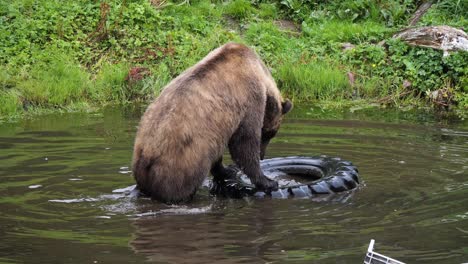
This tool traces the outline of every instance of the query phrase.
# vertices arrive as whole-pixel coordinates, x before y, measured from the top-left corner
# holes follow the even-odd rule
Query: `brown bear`
[[[277,183],[267,178],[260,169],[259,161],[264,157],[266,146],[278,131],[283,115],[291,109],[292,105],[289,100],[283,101],[279,91],[269,71],[254,51],[242,44],[228,43],[212,51],[203,59],[170,82],[161,93],[148,107],[141,119],[135,140],[132,169],[139,190],[153,199],[168,203],[186,202],[190,200],[209,172],[214,176],[214,180],[219,180],[228,175],[230,171],[222,165],[222,156],[227,145],[232,159],[258,189],[268,191],[277,189]]]

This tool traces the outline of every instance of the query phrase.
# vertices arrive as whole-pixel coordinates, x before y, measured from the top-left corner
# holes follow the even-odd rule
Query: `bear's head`
[[[267,96],[265,111],[264,120],[262,129],[261,142],[260,154],[260,158],[263,159],[265,155],[266,149],[270,141],[277,133],[280,127],[282,120],[283,116],[291,110],[293,105],[288,99],[282,101],[273,96]]]

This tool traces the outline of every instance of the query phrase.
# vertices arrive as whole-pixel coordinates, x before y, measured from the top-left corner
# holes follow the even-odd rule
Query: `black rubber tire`
[[[236,167],[231,165],[230,169],[237,170],[237,176],[232,178],[227,179],[222,182],[213,182],[210,192],[215,195],[219,195],[234,198],[239,198],[247,196],[255,196],[259,197],[270,196],[276,198],[284,198],[292,196],[299,197],[311,197],[323,194],[331,194],[344,192],[352,190],[358,186],[360,182],[357,168],[350,162],[337,158],[325,156],[311,157],[289,156],[291,157],[285,157],[262,160],[260,165],[265,175],[276,180],[280,177],[287,175],[298,175],[307,181],[299,184],[279,186],[279,190],[268,193],[256,190],[254,186],[244,180],[248,178]]]

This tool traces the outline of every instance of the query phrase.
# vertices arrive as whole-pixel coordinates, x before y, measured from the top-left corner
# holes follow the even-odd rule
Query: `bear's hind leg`
[[[225,179],[236,178],[238,171],[236,168],[228,166],[229,167],[224,166],[222,163],[222,157],[220,157],[212,166],[211,171],[210,171],[213,176],[213,181],[215,181],[219,183],[224,182]]]

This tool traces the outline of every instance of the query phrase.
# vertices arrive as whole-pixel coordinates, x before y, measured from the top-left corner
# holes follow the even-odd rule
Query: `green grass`
[[[243,0],[235,0],[228,2],[228,3],[225,8],[225,14],[229,15],[238,19],[244,19],[250,16],[254,13],[254,10],[250,2],[251,1]]]
[[[383,25],[372,21],[368,21],[360,23],[356,23],[342,20],[330,20],[311,24],[305,22],[302,23],[302,29],[306,35],[314,39],[324,42],[350,42],[354,43],[371,42],[377,42],[382,40],[391,30]]]
[[[251,23],[248,28],[244,34],[244,38],[248,45],[254,46],[256,50],[267,63],[268,64],[274,62],[285,53],[293,46],[294,40],[290,39],[287,34],[283,32],[277,27],[273,24],[267,22]]]
[[[122,102],[128,99],[127,86],[125,80],[128,74],[129,67],[126,63],[120,62],[122,63],[112,64],[106,63],[96,75],[93,85],[90,86],[90,93],[89,95],[92,100],[101,104],[104,104],[110,101],[113,102]]]
[[[458,28],[463,28],[466,30],[468,26],[468,20],[466,16],[466,13],[468,9],[468,1],[464,0],[438,0],[433,6],[420,20],[419,25],[451,25]]]
[[[39,106],[57,107],[69,104],[80,100],[86,96],[91,85],[90,80],[90,75],[78,64],[64,55],[58,55],[53,57],[47,65],[36,64],[31,70],[31,77],[28,79],[19,83],[17,87],[23,99],[28,104]]]
[[[18,94],[15,90],[11,90],[3,91],[0,90],[0,115],[9,115],[13,116],[18,114],[18,113],[21,109],[21,103],[20,98]]]
[[[344,72],[336,67],[325,62],[317,61],[313,61],[306,64],[302,64],[299,62],[289,62],[280,66],[277,73],[278,84],[284,92],[293,98],[298,98],[304,100],[321,100],[342,99],[352,94],[349,83]]]
[[[260,3],[258,13],[260,18],[267,19],[275,19],[279,17],[278,10],[278,9],[275,4],[276,3]]]

